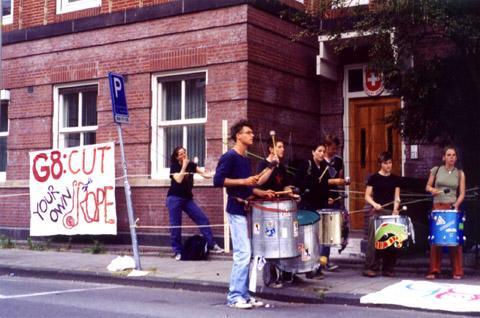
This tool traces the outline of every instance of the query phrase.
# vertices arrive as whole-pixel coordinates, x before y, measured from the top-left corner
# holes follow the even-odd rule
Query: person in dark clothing
[[[188,159],[187,152],[185,148],[178,146],[174,150],[171,156],[171,162],[170,173],[171,185],[167,194],[167,199],[166,203],[169,211],[169,220],[172,227],[170,231],[171,235],[171,239],[172,249],[175,254],[175,259],[180,260],[183,247],[181,235],[182,215],[182,211],[185,211],[187,214],[196,224],[201,226],[200,231],[207,241],[210,252],[217,253],[223,253],[223,251],[214,240],[211,228],[209,226],[209,221],[207,217],[194,201],[192,192],[193,184],[193,177],[196,172],[204,178],[212,178],[211,174],[206,173],[195,164]]]
[[[227,299],[228,306],[239,309],[246,309],[263,306],[263,302],[257,300],[250,296],[248,291],[249,271],[251,256],[251,243],[248,234],[248,225],[245,207],[245,202],[254,194],[260,197],[269,198],[274,196],[273,191],[252,188],[258,185],[260,175],[256,175],[252,176],[250,162],[247,156],[247,150],[249,146],[253,144],[253,130],[251,124],[245,120],[241,120],[231,127],[231,137],[235,142],[234,147],[230,150],[223,154],[218,163],[214,179],[214,187],[226,187],[228,196],[226,209],[230,228],[233,251],[233,263]],[[267,169],[266,173],[271,173],[271,168]]]
[[[263,172],[267,167],[271,167],[271,173],[264,173],[259,180],[259,188],[265,190],[269,189],[275,191],[289,191],[291,184],[291,179],[288,173],[286,168],[282,162],[284,156],[285,150],[283,141],[276,139],[274,148],[271,144],[269,147],[269,154],[267,158],[259,163],[257,170],[257,174]]]
[[[344,178],[344,166],[343,159],[337,155],[338,148],[340,144],[338,137],[334,135],[326,135],[324,139],[325,149],[324,162],[328,165],[328,171],[330,178]],[[344,202],[338,190],[342,187],[335,185],[331,185],[330,187],[329,200],[329,206],[334,209],[344,210]],[[328,262],[324,266],[325,269],[329,271],[333,271],[339,267],[333,264],[329,261],[330,257],[330,246],[322,246],[320,256],[325,258]],[[345,223],[343,231],[348,231],[348,224]],[[344,219],[348,219],[348,216],[344,215]]]
[[[324,161],[326,148],[324,144],[318,144],[312,152],[313,158],[305,161],[298,168],[294,183],[300,190],[302,197],[299,207],[301,209],[316,211],[327,207],[329,200],[329,187],[335,185],[345,185],[345,180],[340,178],[331,178],[329,171],[329,166],[325,160]],[[317,278],[323,278],[320,268],[317,272]]]
[[[368,235],[368,243],[366,253],[365,269],[363,275],[369,277],[376,277],[381,265],[383,276],[395,277],[394,268],[396,260],[396,248],[391,246],[383,250],[375,249],[375,229],[374,220],[375,216],[386,215],[399,215],[400,195],[400,178],[392,173],[392,156],[389,152],[384,152],[379,155],[378,162],[380,165],[380,170],[376,173],[370,176],[368,180],[365,195],[366,202],[372,206],[371,215],[369,222]]]

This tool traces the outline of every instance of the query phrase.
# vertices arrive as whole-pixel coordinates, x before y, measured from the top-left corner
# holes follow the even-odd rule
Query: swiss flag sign
[[[365,69],[364,74],[363,82],[364,86],[364,90],[367,95],[371,96],[375,96],[379,95],[383,92],[384,88],[383,77],[382,73],[371,70]]]

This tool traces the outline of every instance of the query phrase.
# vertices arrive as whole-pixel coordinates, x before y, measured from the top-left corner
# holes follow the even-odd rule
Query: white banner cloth
[[[439,310],[458,312],[480,312],[480,286],[460,284],[453,284],[425,281],[401,280],[403,281],[387,287],[377,292],[365,295],[359,300],[363,304],[390,304],[417,308]]]
[[[45,236],[61,234],[67,235],[80,234],[117,234],[117,223],[115,199],[115,147],[113,142],[108,143],[69,148],[30,152],[30,178],[29,182],[30,198],[30,236]]]

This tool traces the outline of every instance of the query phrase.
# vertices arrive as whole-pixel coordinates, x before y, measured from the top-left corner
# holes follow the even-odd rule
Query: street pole
[[[121,154],[123,172],[125,196],[126,198],[127,210],[130,228],[130,232],[132,241],[132,246],[134,257],[135,262],[135,266],[137,270],[141,270],[141,267],[139,254],[137,237],[136,233],[134,216],[133,207],[131,199],[131,189],[128,181],[127,172],[127,165],[125,157],[123,139],[121,125],[120,123],[116,123],[117,131],[118,131]]]
[[[0,92],[3,88],[3,82],[2,63],[2,45],[3,27],[3,0],[0,0]]]

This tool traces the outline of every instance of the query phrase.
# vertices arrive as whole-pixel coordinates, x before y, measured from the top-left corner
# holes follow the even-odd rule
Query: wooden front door
[[[349,105],[349,169],[352,182],[350,188],[349,209],[353,212],[363,209],[365,205],[364,193],[368,177],[379,170],[377,160],[380,153],[384,151],[388,151],[392,153],[393,161],[393,173],[401,176],[401,139],[398,131],[389,124],[386,123],[386,118],[394,111],[400,109],[400,98],[387,97],[385,98],[376,98],[354,99],[350,100]],[[354,229],[364,229],[365,213],[359,212],[350,214],[351,227]]]

